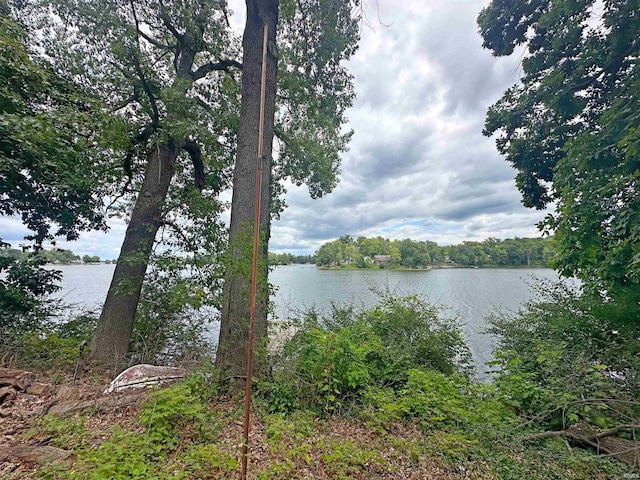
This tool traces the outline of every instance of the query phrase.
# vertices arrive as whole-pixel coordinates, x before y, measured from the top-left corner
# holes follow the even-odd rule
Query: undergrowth
[[[479,384],[472,379],[469,354],[455,319],[443,319],[441,311],[416,298],[386,299],[368,312],[342,308],[326,319],[312,313],[273,363],[271,378],[256,385],[251,443],[250,478],[266,479],[329,478],[333,479],[382,478],[574,479],[615,478],[633,472],[632,467],[581,448],[568,449],[565,440],[521,441],[523,434],[555,426],[553,414],[532,419],[530,410],[524,410],[531,388],[544,391],[548,402],[561,380],[544,383],[520,370],[502,369],[495,385]],[[151,395],[132,425],[116,427],[97,444],[82,419],[46,417],[33,427],[56,438],[54,445],[72,450],[77,459],[71,468],[59,464],[39,471],[38,477],[50,479],[175,479],[230,478],[239,474],[241,443],[241,401],[221,396],[206,375],[194,375],[181,383]],[[532,350],[519,349],[524,364]],[[538,364],[552,361],[537,358]],[[607,424],[616,420],[609,414]],[[510,331],[522,336],[513,326]]]

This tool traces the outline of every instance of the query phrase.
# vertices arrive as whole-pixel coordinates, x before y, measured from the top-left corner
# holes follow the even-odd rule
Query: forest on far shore
[[[433,266],[494,267],[551,267],[556,251],[553,237],[539,238],[517,238],[501,240],[496,238],[489,238],[483,241],[465,241],[458,245],[440,246],[434,241],[418,241],[409,239],[391,240],[380,237],[370,238],[345,235],[334,241],[323,244],[315,254],[315,264],[322,267],[361,268],[427,268]]]
[[[97,255],[94,256],[86,254],[82,256],[76,254],[70,250],[62,249],[56,249],[48,250],[42,249],[37,253],[43,257],[45,263],[61,265],[70,264],[95,263],[99,263],[103,262],[108,264],[113,262],[110,260],[103,260]],[[23,252],[21,249],[7,248],[0,248],[0,256],[12,260],[21,260],[26,259],[32,254],[29,252]]]

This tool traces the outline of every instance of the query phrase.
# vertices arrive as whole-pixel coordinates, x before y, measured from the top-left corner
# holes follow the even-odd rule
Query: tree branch
[[[139,86],[135,84],[133,93],[126,99],[121,102],[117,104],[112,108],[111,112],[114,113],[124,108],[130,104],[134,102],[139,102]]]
[[[530,434],[520,437],[520,441],[527,441],[538,440],[557,437],[561,437],[570,438],[583,441],[591,441],[614,435],[621,431],[625,431],[640,430],[640,424],[629,424],[627,425],[622,425],[598,432],[587,432],[583,433],[573,429],[558,431],[548,431]]]
[[[224,60],[215,63],[211,62],[201,66],[191,75],[194,81],[202,78],[212,71],[222,71],[220,70],[228,71],[233,67],[242,70],[242,64],[234,60]]]
[[[202,159],[201,151],[199,147],[195,141],[186,140],[184,144],[184,148],[189,155],[192,161],[194,168],[194,180],[196,188],[201,192],[204,188],[205,184],[205,180],[204,167]]]
[[[274,127],[274,136],[283,143],[288,146],[290,146],[290,140],[286,135],[282,129],[280,129],[277,125],[275,126]]]
[[[173,50],[177,49],[177,45],[166,45],[162,43],[150,36],[139,30],[138,31],[139,35],[150,43],[158,48],[165,50]]]
[[[178,43],[181,43],[183,39],[183,35],[179,33],[170,21],[170,19],[166,12],[166,8],[162,0],[160,0],[160,4],[161,8],[160,17],[163,23],[168,30],[173,34],[176,39]]]
[[[147,81],[138,59],[134,52],[132,55],[132,59],[137,73],[141,81],[142,86],[145,93],[150,103],[153,113],[153,118],[152,122],[154,127],[158,127],[160,118],[159,111],[156,102],[156,100]]]
[[[130,0],[130,4],[135,25],[136,29],[137,35],[143,38],[156,47],[161,49],[168,50],[172,50],[178,47],[177,46],[165,45],[160,42],[149,35],[148,35],[141,30],[139,26],[139,22],[135,8],[134,0]]]

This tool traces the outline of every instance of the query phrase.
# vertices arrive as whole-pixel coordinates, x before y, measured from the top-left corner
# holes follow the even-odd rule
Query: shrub
[[[498,336],[494,365],[498,367],[494,381],[505,395],[505,399],[520,413],[530,417],[535,423],[553,428],[566,428],[569,424],[585,421],[604,427],[619,421],[626,423],[638,414],[635,400],[640,397],[640,346],[637,341],[638,336],[637,325],[614,323],[607,313],[607,305],[586,294],[581,294],[561,285],[542,285],[540,299],[526,305],[517,315],[494,314],[490,320],[489,332]]]
[[[412,368],[423,368],[447,374],[460,373],[471,374],[471,355],[464,341],[461,330],[456,319],[442,316],[442,309],[414,296],[395,298],[387,296],[373,308],[364,312],[361,317],[365,324],[370,326],[376,336],[380,338],[384,348],[377,350],[373,359],[376,363],[376,378],[384,384],[402,385],[407,379],[407,371]]]
[[[420,368],[450,374],[468,375],[470,368],[470,355],[455,319],[442,318],[440,309],[415,297],[395,298],[386,296],[371,310],[358,311],[351,307],[334,309],[331,316],[324,318],[310,311],[293,338],[288,342],[273,369],[273,381],[261,384],[261,390],[267,400],[267,408],[272,411],[290,411],[298,407],[311,408],[317,411],[330,412],[362,402],[366,390],[371,386],[402,388],[407,382],[409,368]]]
[[[44,325],[32,331],[22,332],[15,332],[2,338],[4,356],[1,358],[0,364],[12,365],[22,368],[41,370],[70,371],[74,368],[81,354],[81,345],[83,341],[88,342],[95,327],[95,319],[85,315],[81,315],[68,321]]]
[[[209,448],[206,444],[213,441],[220,428],[218,423],[208,409],[207,398],[211,393],[210,388],[203,377],[193,376],[181,383],[153,393],[137,418],[145,430],[140,433],[117,429],[113,432],[111,437],[96,448],[79,452],[79,460],[75,467],[79,478],[106,479],[190,478],[189,475],[177,476],[165,474],[165,466],[171,455],[182,445],[190,446],[184,458],[189,472],[201,472],[205,466],[202,462],[207,461],[213,468],[224,471],[236,467],[237,462],[227,456],[209,459],[208,455],[217,453],[217,449],[213,446]]]
[[[389,389],[372,388],[367,391],[367,403],[376,410],[372,419],[373,423],[384,427],[398,420],[416,421],[423,429],[430,429],[435,426],[447,426],[474,430],[486,427],[497,429],[513,422],[515,418],[513,411],[505,406],[499,394],[493,386],[477,383],[459,375],[447,376],[439,372],[411,368],[407,373],[408,379],[405,386],[396,392]]]

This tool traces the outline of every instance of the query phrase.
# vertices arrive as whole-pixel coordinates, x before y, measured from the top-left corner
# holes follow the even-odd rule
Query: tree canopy
[[[219,216],[224,206],[217,195],[229,185],[240,129],[240,40],[229,27],[227,2],[183,0],[133,2],[125,0],[29,0],[2,4],[3,10],[25,25],[31,55],[56,74],[59,85],[65,86],[60,98],[87,117],[68,120],[75,129],[64,138],[82,166],[57,159],[36,166],[66,173],[60,179],[28,173],[22,181],[37,181],[43,187],[79,197],[50,196],[42,201],[53,207],[56,199],[68,210],[77,205],[77,212],[29,224],[45,240],[64,233],[75,239],[79,230],[105,226],[105,211],[129,221],[121,253],[92,348],[93,357],[113,358],[113,353],[105,350],[118,337],[117,357],[124,355],[148,263],[153,262],[152,244],[161,242],[191,261],[170,262],[160,261],[158,265],[206,267],[206,300],[219,305],[223,266],[217,257],[224,248],[226,233]],[[273,169],[269,169],[266,213],[278,214],[281,208],[282,179],[309,186],[310,196],[319,197],[336,186],[340,156],[352,133],[343,130],[346,109],[354,98],[351,77],[341,62],[355,51],[359,30],[351,10],[358,2],[283,1],[273,3],[282,25],[269,47],[280,69],[275,126],[278,143]],[[6,175],[27,171],[10,164]],[[62,115],[63,109],[44,108],[44,112]],[[56,118],[45,121],[47,128],[62,122]],[[3,214],[14,214],[20,211],[3,206]],[[105,349],[98,347],[97,337],[103,338]],[[50,103],[58,97],[53,94],[45,100]],[[8,195],[14,204],[19,195]],[[34,201],[44,197],[35,192]],[[49,233],[52,225],[62,227]]]
[[[95,101],[83,88],[67,81],[45,61],[34,56],[28,47],[28,35],[22,26],[9,18],[9,9],[5,1],[0,1],[0,215],[19,217],[30,232],[25,237],[24,249],[33,251],[16,255],[0,237],[0,326],[4,334],[7,330],[33,327],[46,314],[41,300],[58,289],[54,283],[60,279],[60,273],[42,268],[47,259],[38,253],[44,243],[60,236],[74,241],[82,230],[106,228],[99,178],[101,170],[89,153],[100,121],[90,113]]]
[[[555,232],[558,242],[557,268],[565,276],[577,275],[594,292],[639,298],[640,290],[640,115],[639,101],[640,85],[638,58],[640,51],[640,6],[638,1],[567,1],[529,0],[521,2],[495,0],[479,14],[478,22],[485,46],[496,56],[510,55],[519,47],[524,48],[521,80],[507,91],[487,112],[484,135],[497,134],[497,148],[517,171],[516,181],[525,205],[541,209],[555,203],[556,213],[548,216],[541,225],[543,229]]]
[[[55,236],[63,236],[70,240],[76,239],[80,231],[105,227],[104,211],[96,178],[97,170],[93,159],[86,153],[95,134],[96,123],[91,114],[93,99],[81,89],[62,78],[46,63],[35,60],[26,47],[26,34],[21,26],[3,15],[0,22],[0,214],[21,217],[23,223],[32,233],[26,237],[38,247]]]

